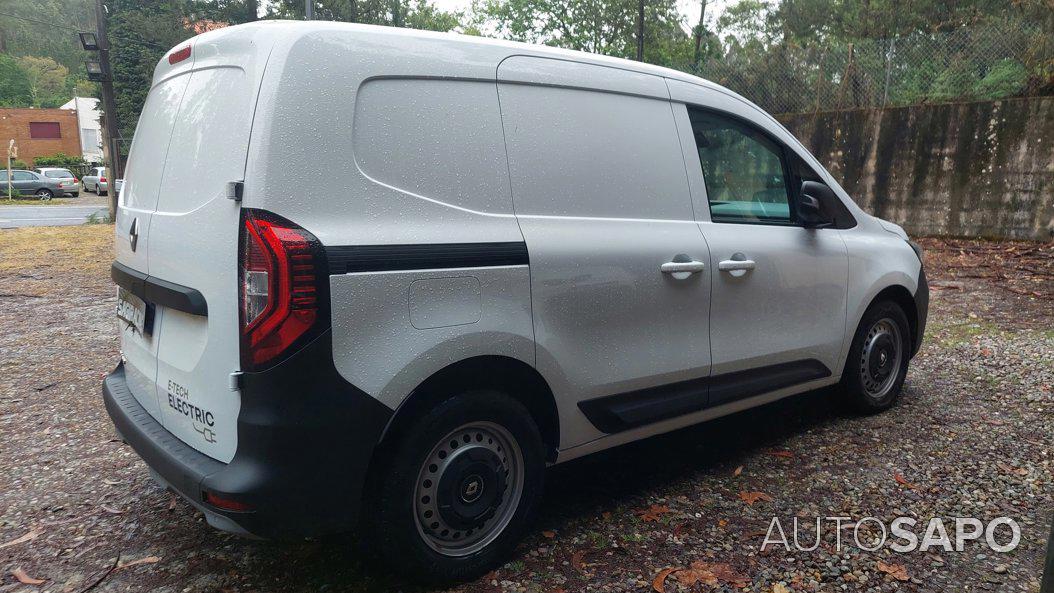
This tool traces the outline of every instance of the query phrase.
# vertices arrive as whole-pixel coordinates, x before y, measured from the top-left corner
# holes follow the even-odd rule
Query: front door
[[[710,248],[713,283],[710,313],[710,336],[713,366],[709,405],[715,405],[831,376],[838,373],[845,325],[848,264],[844,241],[837,229],[808,229],[798,224],[795,206],[801,166],[793,152],[760,127],[716,111],[687,108],[705,188],[707,212],[699,213],[700,228]]]

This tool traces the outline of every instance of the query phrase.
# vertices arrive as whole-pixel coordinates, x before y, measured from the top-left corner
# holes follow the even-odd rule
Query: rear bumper
[[[127,387],[123,364],[104,379],[103,387],[104,404],[120,435],[137,452],[163,483],[204,512],[209,523],[218,529],[265,538],[300,537],[347,531],[354,527],[359,516],[361,497],[373,452],[393,411],[343,380],[333,366],[329,331],[274,369],[243,375],[236,456],[227,465],[197,452],[167,431],[136,401]],[[248,505],[251,511],[237,512],[219,508],[206,502],[205,492]]]

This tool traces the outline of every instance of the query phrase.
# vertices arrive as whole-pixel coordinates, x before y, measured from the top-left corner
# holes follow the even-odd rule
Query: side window
[[[792,224],[794,220],[791,205],[790,181],[787,176],[782,148],[760,131],[733,119],[702,110],[689,110],[690,117],[702,169],[712,220],[718,222],[765,224]]]
[[[12,172],[14,182],[15,181],[30,181],[36,179],[32,173],[20,171]]]

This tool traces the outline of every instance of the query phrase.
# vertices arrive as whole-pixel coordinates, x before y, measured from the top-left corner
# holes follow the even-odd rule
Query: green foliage
[[[972,94],[978,99],[991,100],[1013,96],[1017,95],[1024,90],[1028,82],[1028,73],[1024,65],[1014,60],[1005,59],[992,68],[985,77],[976,84]]]
[[[69,69],[48,57],[24,56],[17,59],[19,64],[29,74],[33,89],[33,102],[36,107],[52,108],[60,106],[69,100],[67,81],[70,73]]]
[[[33,164],[35,168],[48,167],[54,167],[65,168],[73,170],[81,170],[87,167],[88,163],[80,156],[71,156],[60,152],[53,155],[40,156],[34,159]]]
[[[16,158],[11,160],[11,169],[20,169],[27,170],[31,168],[28,165],[28,164],[21,160]],[[7,161],[6,160],[0,161],[0,167],[6,168]]]
[[[9,56],[0,54],[0,107],[27,107],[32,106],[33,95],[32,88],[32,81],[28,72],[14,59]]]

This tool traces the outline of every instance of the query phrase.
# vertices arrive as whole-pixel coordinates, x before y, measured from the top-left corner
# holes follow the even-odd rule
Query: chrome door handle
[[[756,262],[752,260],[724,260],[719,263],[719,270],[724,271],[753,270],[756,266]]]
[[[663,263],[660,267],[661,272],[668,274],[685,273],[690,274],[702,271],[705,269],[705,263],[698,261],[678,262],[675,261],[671,262]]]

